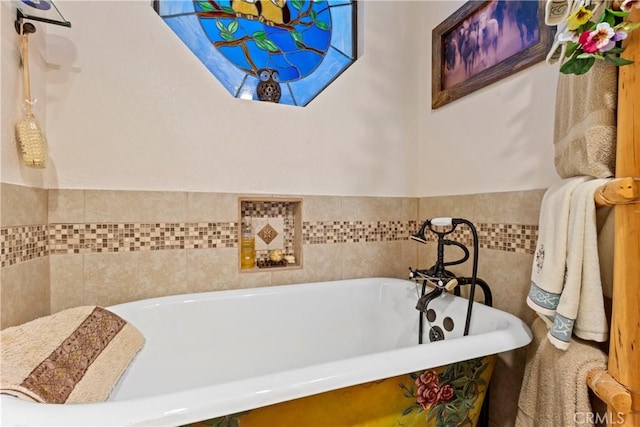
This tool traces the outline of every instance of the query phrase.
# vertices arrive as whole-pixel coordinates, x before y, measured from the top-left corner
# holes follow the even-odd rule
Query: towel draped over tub
[[[101,307],[93,306],[84,306],[66,310],[17,326],[8,328],[0,332],[1,363],[0,368],[0,393],[12,395],[26,400],[44,403],[87,403],[104,401],[132,360],[144,344],[144,337],[135,327],[115,314]]]

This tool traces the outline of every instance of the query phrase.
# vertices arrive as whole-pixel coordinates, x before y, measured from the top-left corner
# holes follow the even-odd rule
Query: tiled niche
[[[246,217],[251,218],[255,240],[256,260],[256,268],[249,270],[240,270],[244,272],[250,272],[289,269],[298,269],[302,267],[302,199],[298,198],[246,197],[241,197],[238,202],[239,210],[238,224],[242,224],[242,219]],[[292,255],[296,262],[279,265],[273,265],[269,261],[269,251],[278,249],[282,250],[285,256]],[[240,234],[238,234],[238,243],[240,240]],[[240,233],[240,225],[237,232]],[[240,252],[240,244],[237,248]]]

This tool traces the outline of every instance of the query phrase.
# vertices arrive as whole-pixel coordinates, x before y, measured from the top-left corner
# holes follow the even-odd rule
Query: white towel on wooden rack
[[[539,234],[533,266],[531,288],[526,303],[536,311],[549,327],[548,339],[558,348],[565,350],[569,347],[572,333],[583,339],[601,342],[606,341],[608,334],[608,327],[605,315],[599,264],[595,208],[593,197],[597,188],[607,182],[607,179],[593,179],[589,177],[575,177],[564,180],[550,188],[543,199],[541,209]]]
[[[531,287],[527,301],[528,305],[539,313],[550,317],[554,316],[564,284],[567,248],[570,204],[573,191],[581,184],[588,181],[590,177],[578,177],[565,179],[555,184],[545,192],[541,205],[538,236],[532,271]]]

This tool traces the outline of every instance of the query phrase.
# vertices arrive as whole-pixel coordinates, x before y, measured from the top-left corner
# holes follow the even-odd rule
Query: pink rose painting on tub
[[[399,384],[405,397],[414,397],[416,403],[406,408],[402,416],[407,416],[415,411],[419,414],[424,413],[427,421],[438,427],[445,427],[469,425],[471,409],[475,407],[476,401],[480,395],[479,388],[487,386],[486,381],[481,377],[488,365],[483,362],[483,358],[478,358],[445,366],[439,374],[434,368],[410,375],[415,383],[408,386],[404,384]]]

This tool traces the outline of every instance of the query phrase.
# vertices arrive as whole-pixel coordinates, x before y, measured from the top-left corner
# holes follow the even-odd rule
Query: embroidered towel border
[[[142,347],[144,339],[137,329],[115,314],[101,307],[90,306],[71,309],[2,331],[0,337],[2,345],[2,359],[0,392],[33,401],[45,403],[85,403],[103,401],[107,399],[112,389],[133,358]]]

